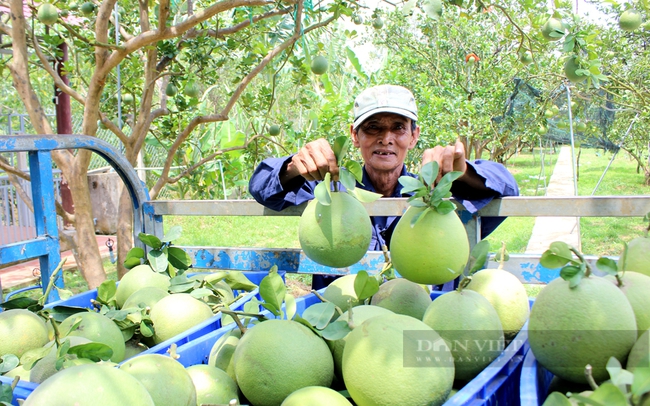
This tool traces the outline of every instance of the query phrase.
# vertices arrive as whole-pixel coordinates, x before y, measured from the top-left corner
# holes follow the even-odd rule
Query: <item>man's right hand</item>
[[[328,141],[323,138],[305,144],[293,157],[287,165],[286,171],[280,175],[283,183],[300,175],[308,181],[315,181],[323,180],[327,172],[330,172],[333,181],[338,181],[339,169],[337,164],[335,155]]]

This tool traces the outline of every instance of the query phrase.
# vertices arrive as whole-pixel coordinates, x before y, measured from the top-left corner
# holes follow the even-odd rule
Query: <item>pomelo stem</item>
[[[44,295],[39,298],[39,304],[43,306],[45,302],[51,291],[55,281],[58,275],[61,270],[67,259],[68,258],[63,258],[60,262],[57,267],[53,272],[49,279],[47,287],[45,292]]]
[[[505,260],[506,247],[506,244],[503,240],[502,242],[502,246],[500,252],[500,257],[498,269],[501,270],[505,269],[504,268]]]
[[[312,292],[321,302],[326,303],[331,303],[334,305],[335,309],[339,315],[339,316],[343,314],[343,311],[339,307],[335,305],[331,302],[326,299],[315,290],[311,290],[311,294]]]
[[[585,376],[590,387],[595,391],[598,387],[598,386],[594,379],[592,375],[592,366],[588,364],[585,368]]]
[[[462,292],[463,289],[468,286],[471,281],[471,276],[467,276],[469,277],[466,277],[461,280],[457,289],[458,292]]]
[[[60,333],[57,325],[55,321],[54,322],[54,318],[51,314],[48,318],[53,328],[54,332],[54,339],[57,347],[59,347],[61,345],[60,340]]]
[[[575,247],[571,246],[569,246],[571,251],[572,252],[579,258],[580,262],[584,264],[585,266],[585,272],[584,276],[586,277],[590,276],[591,272],[591,267],[588,262],[584,259],[584,257]]]

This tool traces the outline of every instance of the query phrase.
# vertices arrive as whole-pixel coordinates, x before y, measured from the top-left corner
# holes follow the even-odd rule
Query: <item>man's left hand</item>
[[[435,183],[437,184],[446,173],[454,171],[459,171],[465,174],[467,170],[466,156],[464,144],[458,139],[454,145],[442,146],[437,146],[433,148],[425,150],[422,157],[422,165],[432,161],[437,161],[439,168],[439,172]]]

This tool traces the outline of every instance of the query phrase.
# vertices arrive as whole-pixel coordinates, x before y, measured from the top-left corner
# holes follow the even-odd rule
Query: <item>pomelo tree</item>
[[[3,2],[0,30],[10,41],[6,43],[12,54],[2,63],[9,68],[16,93],[24,105],[36,134],[51,134],[55,132],[45,112],[51,96],[38,91],[44,76],[73,101],[73,110],[83,115],[82,134],[96,136],[100,122],[115,135],[128,161],[135,166],[138,154],[149,137],[169,149],[163,168],[149,192],[154,200],[166,184],[174,183],[203,165],[226,153],[245,149],[265,132],[261,126],[248,134],[234,131],[198,156],[191,154],[191,141],[204,135],[211,123],[222,123],[225,127],[238,104],[244,107],[254,104],[268,108],[274,103],[273,75],[284,64],[291,63],[294,69],[309,69],[300,39],[350,13],[343,3],[337,1],[314,7],[311,2],[254,0],[180,2],[167,0],[157,2],[104,0],[91,8],[71,2],[52,2],[59,12],[57,22],[48,14],[46,24],[38,20],[36,5],[20,0]],[[58,211],[76,230],[77,262],[92,289],[106,278],[95,237],[87,176],[91,152],[82,150],[77,152],[61,151],[53,152],[53,159],[69,185],[74,205],[74,214]],[[122,263],[132,238],[130,204],[127,194],[121,196],[118,232],[118,264]],[[189,158],[183,172],[171,176],[170,169],[178,155]],[[251,91],[256,78],[264,72],[270,76],[271,83],[255,84],[256,92]],[[180,90],[174,97],[168,96],[167,87],[170,82]],[[61,44],[66,44],[70,55],[68,60],[62,60]],[[61,61],[59,70],[52,67],[52,59]],[[4,169],[18,176],[18,172],[3,164]],[[115,97],[121,93],[132,95],[126,98]],[[118,266],[120,276],[126,271]]]

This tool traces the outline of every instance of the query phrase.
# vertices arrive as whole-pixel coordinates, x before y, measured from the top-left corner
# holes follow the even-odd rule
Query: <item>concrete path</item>
[[[535,223],[532,234],[525,252],[526,253],[540,254],[547,250],[550,244],[555,241],[563,241],[581,250],[579,217],[537,217]],[[575,196],[575,191],[573,177],[571,146],[562,146],[549,183],[547,189],[546,196]]]

